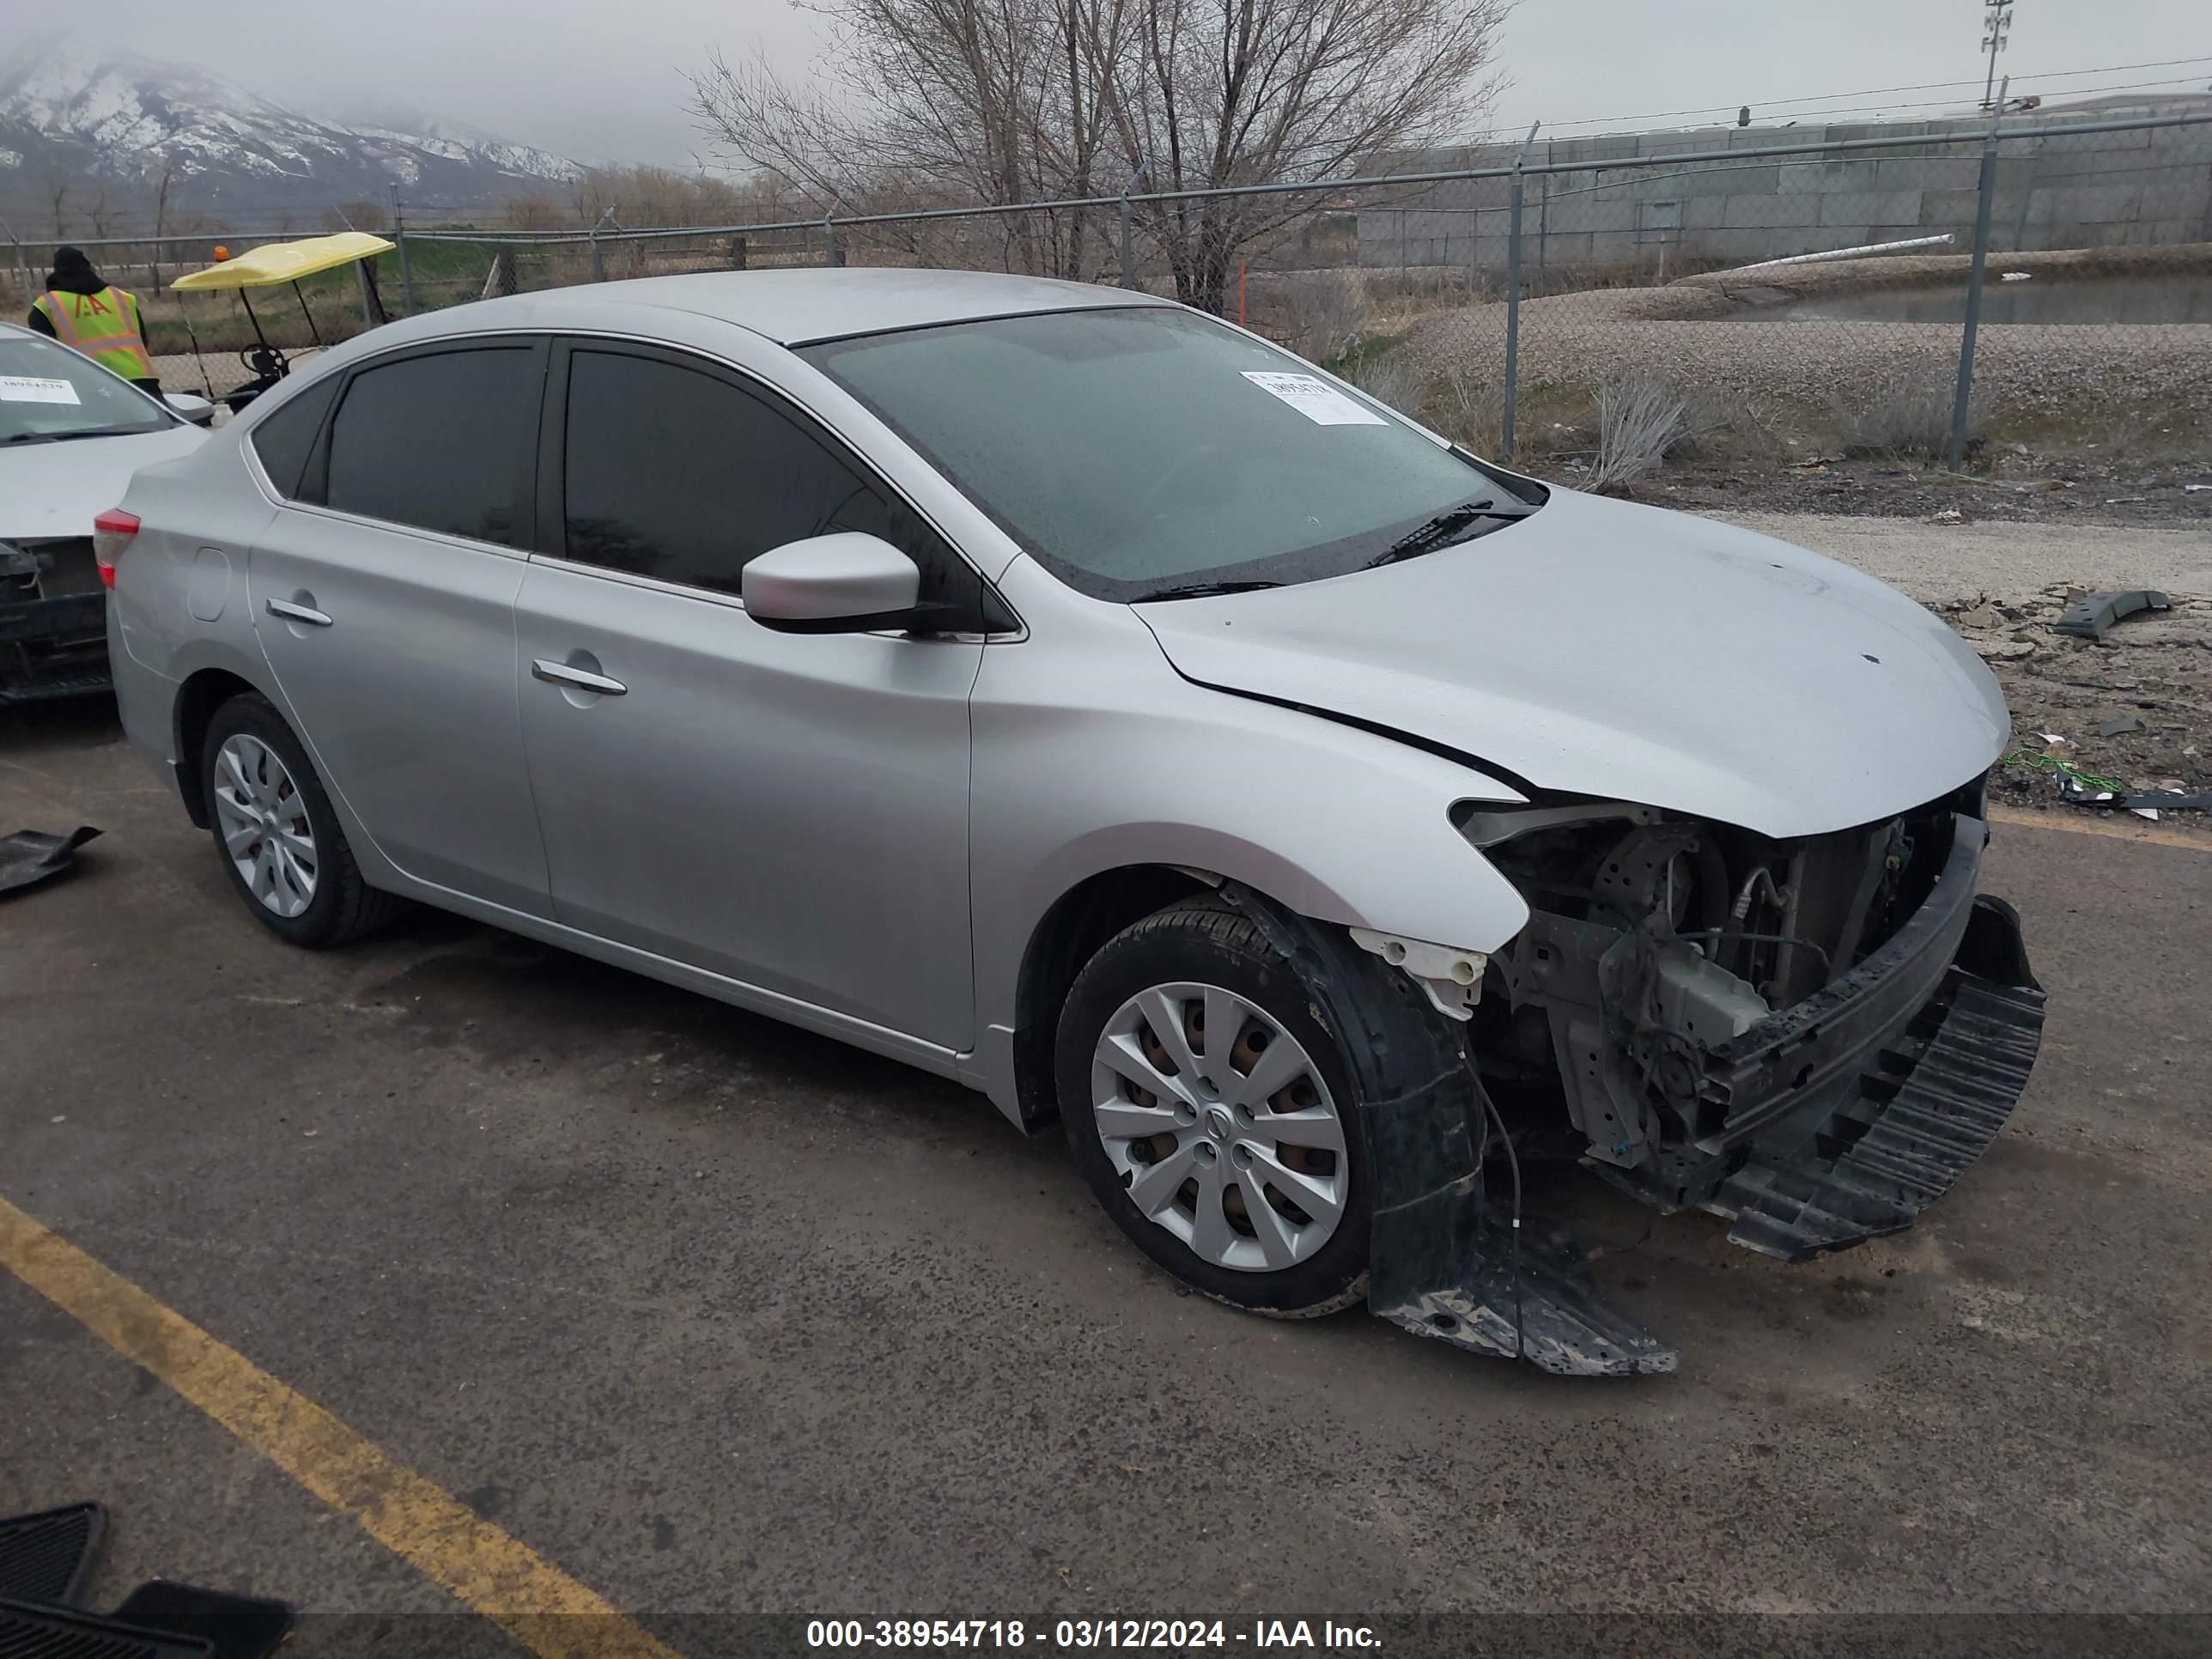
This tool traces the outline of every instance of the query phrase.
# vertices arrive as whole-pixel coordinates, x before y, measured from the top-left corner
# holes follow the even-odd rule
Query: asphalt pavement
[[[1712,1217],[1649,1218],[1577,1174],[1538,1183],[1530,1200],[1601,1244],[1601,1283],[1681,1350],[1678,1375],[1627,1382],[1555,1379],[1419,1341],[1358,1313],[1307,1325],[1266,1322],[1177,1291],[1094,1208],[1055,1134],[1024,1140],[979,1095],[703,1000],[429,912],[343,952],[295,952],[264,933],[227,889],[211,847],[96,711],[41,710],[0,723],[0,829],[102,827],[72,877],[0,902],[0,1196],[685,1653],[747,1614],[1052,1618],[1407,1613],[2202,1613],[2212,1599],[2207,1239],[2212,1233],[2212,847],[2000,825],[1987,880],[2021,907],[2051,1008],[2040,1067],[2010,1129],[1914,1232],[1796,1267],[1734,1249]],[[438,1630],[390,1650],[448,1651],[477,1623],[430,1576],[20,1278],[0,1268],[0,1514],[94,1497],[115,1516],[95,1603],[155,1575],[277,1595],[363,1630]]]

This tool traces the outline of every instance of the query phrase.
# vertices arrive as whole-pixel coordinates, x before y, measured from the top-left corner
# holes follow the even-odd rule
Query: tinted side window
[[[464,349],[410,358],[360,373],[350,381],[332,424],[327,474],[326,503],[333,508],[399,524],[502,544],[514,544],[518,505],[538,418],[538,355],[525,345]]]
[[[287,499],[298,496],[304,471],[343,375],[333,375],[292,399],[254,427],[248,438],[271,484]]]
[[[578,349],[570,357],[565,437],[564,544],[568,558],[702,588],[736,593],[744,564],[762,551],[806,537],[848,530],[878,534],[916,559],[924,600],[977,602],[981,581],[905,503],[867,478],[799,422],[767,400],[711,372],[633,355]]]

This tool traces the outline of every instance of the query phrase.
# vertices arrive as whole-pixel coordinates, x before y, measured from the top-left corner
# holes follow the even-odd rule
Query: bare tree
[[[1377,151],[1473,135],[1498,83],[1489,71],[1498,33],[1511,0],[817,0],[834,32],[832,85],[792,83],[759,58],[737,67],[717,57],[693,82],[693,111],[718,146],[805,198],[817,211],[852,213],[898,197],[919,205],[1006,205],[1136,191],[1168,192],[1316,180],[1344,173]],[[1295,194],[1138,204],[1137,223],[1169,266],[1178,298],[1219,311],[1238,250],[1279,230],[1313,204]],[[1111,229],[1093,209],[1006,215],[999,238],[1008,266],[1081,279],[1098,276],[1114,259]]]
[[[65,239],[68,234],[66,222],[68,198],[71,189],[71,180],[63,176],[56,175],[49,178],[47,185],[47,198],[57,241]]]
[[[333,231],[347,230],[381,234],[389,228],[392,209],[388,202],[363,199],[335,204],[323,216],[325,228]]]
[[[720,178],[647,166],[586,168],[570,186],[577,220],[585,225],[597,222],[609,208],[615,209],[617,221],[633,228],[728,224],[741,222],[758,207],[757,192],[743,190]]]
[[[569,218],[558,200],[549,191],[531,188],[509,196],[504,206],[507,222],[514,229],[526,231],[544,231],[564,228]]]

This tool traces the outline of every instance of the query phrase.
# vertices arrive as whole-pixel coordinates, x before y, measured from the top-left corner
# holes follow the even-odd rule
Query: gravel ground
[[[1541,398],[1547,386],[1589,387],[1628,371],[1655,374],[1695,393],[1741,438],[1761,434],[1779,448],[1782,430],[1804,423],[1805,414],[1881,405],[1907,394],[1942,397],[1954,378],[1961,331],[1953,324],[1743,319],[1747,310],[1809,294],[1964,282],[1963,256],[1927,256],[1761,270],[1753,283],[1733,273],[1694,276],[1660,288],[1599,289],[1527,301],[1521,306],[1519,376],[1524,396]],[[2212,458],[2201,389],[2212,380],[2212,325],[2014,325],[1986,327],[1978,336],[1975,377],[1977,410],[2013,441],[2023,436],[2082,459],[2123,450],[2168,461]],[[1501,302],[1436,312],[1414,321],[1396,354],[1425,381],[1457,367],[1494,380],[1503,362],[1506,308]],[[2002,269],[2027,268],[2052,278],[2069,270],[2101,276],[2201,270],[2212,265],[2212,246],[2003,256]],[[1546,437],[1540,420],[1531,435],[1541,449]]]
[[[2212,598],[2212,512],[2195,529],[1974,522],[1954,526],[1836,515],[1717,512],[1707,514],[1822,552],[1890,583],[1925,604],[1990,597],[2017,604],[2056,582],[2094,587],[2147,586],[2201,598]]]
[[[1955,369],[1960,330],[1941,323],[1664,319],[1644,315],[1647,295],[1638,290],[1599,290],[1528,301],[1520,309],[1521,382],[1589,385],[1631,369],[1652,374],[1711,394],[1750,396],[1786,404],[1825,404],[1833,400],[1876,397],[1898,386],[1946,385]],[[2034,413],[2055,412],[2081,398],[2185,407],[2212,380],[2212,325],[2010,325],[1978,334],[1976,365],[1977,396],[1994,406]],[[1402,349],[1427,374],[1466,363],[1486,374],[1503,358],[1506,307],[1499,303],[1438,313],[1416,325]]]
[[[2191,530],[2010,524],[1929,525],[1883,519],[1756,514],[1714,515],[1826,554],[1888,581],[1936,611],[1966,637],[1997,674],[2014,719],[2014,753],[2054,759],[2136,790],[2212,787],[2212,526]],[[2136,613],[2094,642],[2058,635],[2051,627],[2069,600],[2080,592],[2108,588],[2156,588],[2170,595],[2171,611]],[[1999,781],[2008,797],[2024,805],[2057,805],[2054,776],[2024,763],[2008,767]]]
[[[1685,447],[1628,493],[1656,504],[1723,516],[1751,514],[1849,515],[1931,520],[1940,513],[1957,513],[1964,521],[2044,527],[2077,546],[2095,542],[2110,526],[2170,526],[2212,530],[2212,433],[2208,433],[2205,459],[2148,458],[2126,443],[2095,444],[2057,455],[2011,443],[1983,461],[1984,474],[1953,473],[1939,466],[1880,458],[1822,455],[1808,460],[1731,457],[1701,446]],[[1578,476],[1571,459],[1550,458],[1526,463],[1539,472],[1573,485]]]

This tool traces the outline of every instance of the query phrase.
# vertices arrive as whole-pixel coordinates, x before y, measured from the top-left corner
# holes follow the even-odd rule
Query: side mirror
[[[166,392],[161,394],[162,400],[171,411],[191,423],[204,427],[211,424],[216,407],[210,400],[194,394]]]
[[[852,633],[908,627],[918,622],[919,568],[909,556],[876,536],[848,531],[791,542],[759,555],[743,568],[740,593],[747,615],[765,627],[793,633]]]

